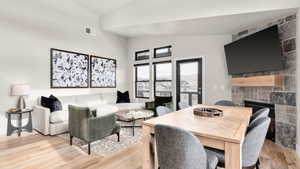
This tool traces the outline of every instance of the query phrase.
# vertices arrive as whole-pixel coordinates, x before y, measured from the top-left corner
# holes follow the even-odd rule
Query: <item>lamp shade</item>
[[[16,85],[12,85],[11,90],[11,95],[14,96],[26,96],[30,94],[30,89],[29,85],[23,84],[14,84]]]

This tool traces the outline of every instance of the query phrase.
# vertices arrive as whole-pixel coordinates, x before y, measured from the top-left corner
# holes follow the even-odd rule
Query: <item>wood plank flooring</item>
[[[14,136],[8,137],[4,136],[0,137],[0,169],[101,169],[141,169],[142,161],[141,145],[137,145],[115,155],[110,157],[104,157],[93,154],[89,156],[82,150],[76,146],[70,146],[68,140],[65,140],[59,137],[42,136],[38,134],[29,134],[19,137]],[[269,141],[266,141],[261,155],[262,169],[300,169],[300,161],[296,154]]]

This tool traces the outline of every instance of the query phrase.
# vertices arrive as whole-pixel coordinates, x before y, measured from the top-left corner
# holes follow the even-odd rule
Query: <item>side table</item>
[[[14,112],[7,112],[8,119],[7,128],[7,136],[11,136],[14,131],[17,131],[19,137],[20,136],[22,131],[32,132],[32,117],[31,112],[32,114],[33,109],[25,109],[27,110],[22,110]],[[12,115],[18,115],[18,125],[13,127],[11,119]],[[28,113],[28,123],[24,126],[22,126],[22,115]]]

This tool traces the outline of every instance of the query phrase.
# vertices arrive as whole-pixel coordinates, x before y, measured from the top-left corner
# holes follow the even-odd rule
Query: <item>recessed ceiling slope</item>
[[[161,35],[211,35],[232,34],[247,28],[249,26],[257,24],[287,16],[291,14],[295,14],[299,9],[296,8],[292,9],[278,10],[263,12],[256,12],[252,13],[231,15],[223,16],[202,18],[185,20],[168,22],[149,24],[132,26],[124,27],[120,27],[109,30],[111,32],[116,33],[123,36],[130,37],[152,36]]]
[[[115,10],[132,1],[134,0],[72,0],[74,1],[81,5],[85,7],[96,14],[101,16],[102,15],[104,14]]]
[[[104,30],[111,30],[117,28],[141,25],[158,23],[171,22],[181,20],[186,20],[230,15],[260,12],[277,10],[295,8],[299,7],[300,1],[298,0],[190,0],[186,1],[180,0],[137,0],[129,4],[125,5],[121,8],[105,15],[101,16],[101,24]]]

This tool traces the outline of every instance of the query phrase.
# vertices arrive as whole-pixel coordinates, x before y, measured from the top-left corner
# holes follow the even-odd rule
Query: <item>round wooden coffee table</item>
[[[132,133],[134,137],[135,134],[135,127],[143,127],[139,125],[135,125],[137,120],[144,120],[144,121],[148,119],[153,117],[154,116],[154,112],[150,110],[122,110],[117,112],[116,115],[117,120],[120,121],[125,122],[132,123],[132,125],[124,125],[120,127],[127,128],[132,128]]]

